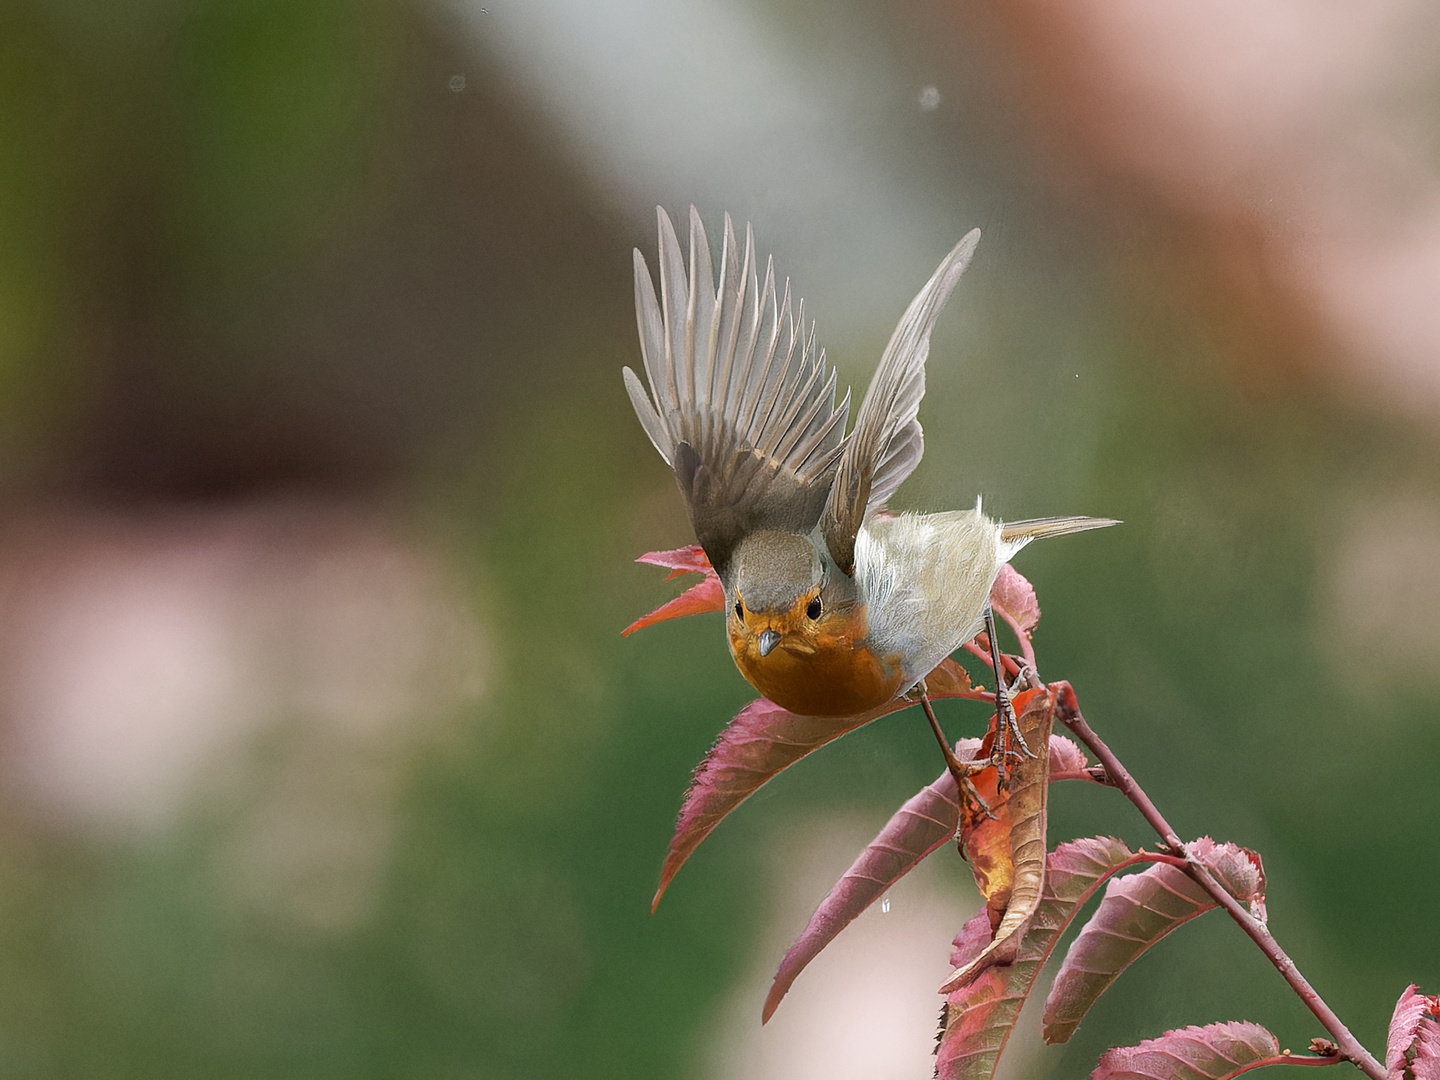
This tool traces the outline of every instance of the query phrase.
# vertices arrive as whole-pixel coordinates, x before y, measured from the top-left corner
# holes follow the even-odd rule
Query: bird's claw
[[[968,772],[962,774],[960,779],[965,795],[972,805],[976,806],[984,816],[993,821],[999,820],[990,805],[978,791],[971,780]]]

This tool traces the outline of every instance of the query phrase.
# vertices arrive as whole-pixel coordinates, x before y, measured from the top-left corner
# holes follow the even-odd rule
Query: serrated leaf
[[[1280,1049],[1275,1036],[1262,1026],[1245,1020],[1172,1030],[1132,1047],[1112,1049],[1102,1054],[1091,1080],[1226,1080],[1279,1056]]]
[[[1050,736],[1050,754],[1049,773],[1052,780],[1061,779],[1079,778],[1088,766],[1085,753],[1075,741],[1066,736],[1055,734]]]
[[[697,544],[676,549],[645,553],[635,561],[671,569],[666,581],[686,573],[702,573],[704,579],[681,594],[633,622],[620,633],[624,636],[661,621],[688,615],[723,610],[725,606],[723,587],[703,551]]]
[[[1093,1004],[1123,970],[1145,951],[1182,924],[1218,906],[1214,899],[1179,867],[1162,863],[1151,866],[1136,874],[1112,880],[1100,905],[1071,945],[1049,993],[1045,1007],[1042,1031],[1046,1043],[1066,1042]],[[1187,850],[1210,870],[1222,887],[1243,902],[1264,902],[1264,876],[1258,855],[1232,844],[1216,844],[1206,837],[1187,845]]]
[[[927,856],[953,839],[960,815],[956,781],[948,771],[908,801],[896,813],[830,891],[781,962],[762,1012],[762,1022],[767,1022],[800,972],[824,947],[879,896]]]
[[[652,904],[652,912],[675,875],[695,849],[724,818],[775,775],[827,743],[878,718],[911,706],[913,702],[900,698],[874,710],[851,718],[817,718],[796,715],[763,698],[747,705],[724,730],[696,770],[681,809]],[[970,680],[964,669],[948,658],[925,678],[932,699],[970,695]]]
[[[1007,966],[993,966],[948,995],[942,1014],[942,1027],[937,1050],[936,1075],[939,1080],[990,1080],[1022,1006],[1048,956],[1077,911],[1111,875],[1127,867],[1148,861],[1151,856],[1133,853],[1120,841],[1107,836],[1062,843],[1048,855],[1042,897],[1021,939],[1014,961]],[[957,936],[951,963],[962,968],[974,960],[990,941],[993,933],[987,912],[982,909]]]
[[[991,605],[1001,609],[1026,632],[1033,630],[1038,623],[1041,614],[1034,587],[1008,563],[1003,565],[991,589]]]
[[[987,912],[993,931],[992,939],[975,957],[953,971],[940,990],[944,994],[966,982],[987,965],[1008,963],[1015,958],[1020,938],[1042,895],[1046,855],[1045,831],[1050,737],[1055,697],[1047,687],[1022,692],[1013,701],[1023,742],[1037,754],[1014,765],[1005,790],[999,788],[997,769],[984,769],[973,778],[975,790],[987,805],[983,807],[967,794],[962,794],[960,848],[987,903]],[[987,755],[994,736],[993,719],[992,732],[982,746],[982,755]]]
[[[1440,1080],[1440,997],[1423,995],[1413,983],[1402,994],[1393,1013],[1388,1035],[1385,1064],[1389,1080]]]
[[[763,1011],[763,1021],[767,1021],[804,967],[855,918],[912,868],[955,836],[960,812],[955,781],[948,771],[902,806],[830,891],[780,965]],[[1050,738],[1050,779],[1078,778],[1085,759],[1074,741],[1053,733]],[[982,738],[962,738],[954,747],[961,760],[972,760],[981,752]],[[991,929],[986,921],[983,941],[975,953],[992,939]],[[1058,775],[1057,760],[1067,768],[1064,776]]]

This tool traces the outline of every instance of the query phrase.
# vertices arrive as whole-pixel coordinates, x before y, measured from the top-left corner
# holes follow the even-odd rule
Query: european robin
[[[742,250],[726,214],[717,287],[704,225],[691,207],[688,265],[667,213],[659,208],[660,296],[640,250],[634,252],[636,308],[648,394],[633,370],[623,368],[624,383],[646,434],[674,472],[696,535],[724,588],[729,649],[740,672],[764,696],[795,714],[851,717],[923,688],[923,677],[985,626],[989,594],[1000,568],[1030,541],[1116,524],[1100,517],[1054,517],[1002,524],[974,510],[891,514],[884,504],[921,460],[924,439],[918,417],[932,328],[977,246],[979,229],[960,239],[906,309],[884,352],[848,434],[849,393],[836,405],[836,374],[804,325],[803,300],[793,310],[788,279],[778,290],[771,259],[760,277],[750,227]],[[1005,715],[1003,678],[996,678],[1001,715]]]

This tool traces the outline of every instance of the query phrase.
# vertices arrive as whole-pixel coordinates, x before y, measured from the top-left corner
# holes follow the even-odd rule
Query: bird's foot
[[[1026,760],[1036,759],[1038,755],[1029,747],[1020,731],[1008,691],[997,686],[996,703],[997,710],[996,731],[990,761],[997,769],[999,789],[1004,790],[1008,784],[1012,764],[1018,764]]]
[[[999,821],[997,816],[987,801],[978,791],[969,777],[976,772],[991,765],[989,761],[984,761],[973,763],[965,763],[968,767],[959,774],[960,783],[966,797],[984,816],[993,821]]]

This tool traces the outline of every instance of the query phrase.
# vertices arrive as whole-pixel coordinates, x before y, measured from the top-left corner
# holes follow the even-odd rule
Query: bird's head
[[[813,653],[821,628],[835,612],[836,591],[828,579],[843,575],[828,571],[821,553],[808,537],[778,531],[762,531],[748,535],[735,551],[728,597],[727,627],[734,653],[753,653],[764,659],[778,648],[795,656]]]

